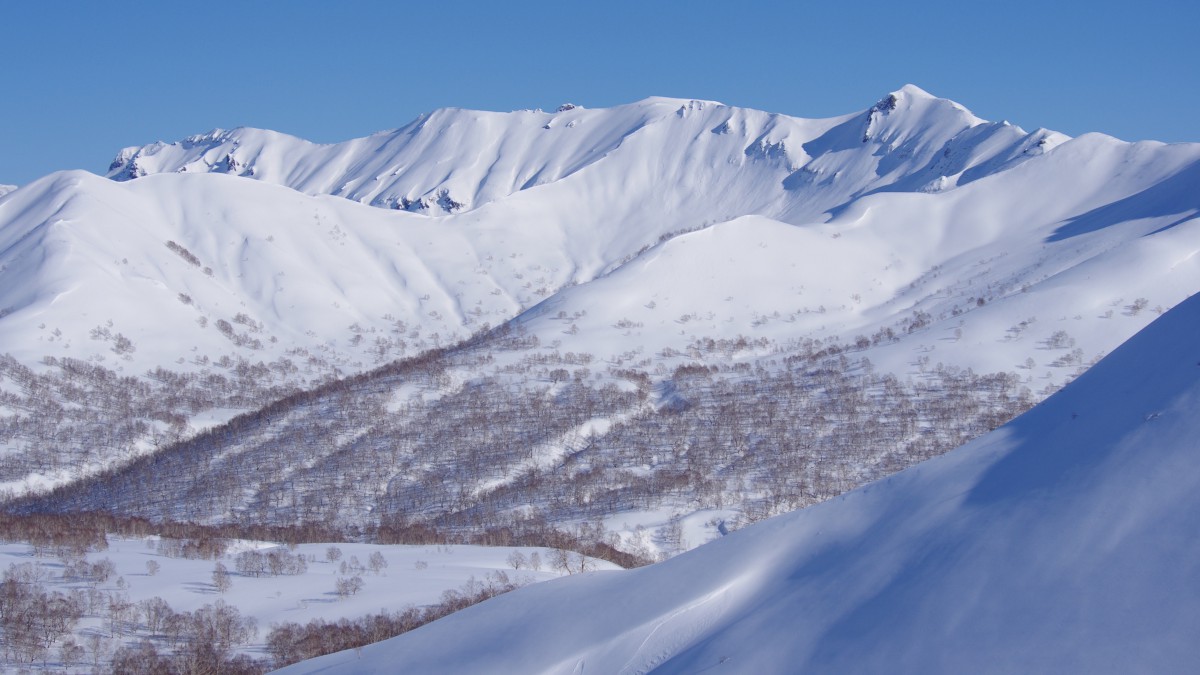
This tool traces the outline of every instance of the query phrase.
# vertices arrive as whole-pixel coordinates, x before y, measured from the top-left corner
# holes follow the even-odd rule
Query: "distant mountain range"
[[[546,201],[598,191],[635,198],[668,192],[706,195],[705,207],[730,207],[729,216],[756,213],[798,222],[811,219],[846,200],[873,191],[937,191],[1011,168],[1068,140],[1064,135],[1042,129],[1031,134],[1006,123],[986,123],[959,105],[908,85],[864,112],[823,120],[809,120],[695,100],[652,98],[612,109],[592,110],[568,104],[553,112],[521,111],[505,114],[445,108],[423,116],[403,128],[337,144],[319,145],[274,132],[255,129],[216,130],[175,143],[126,148],[113,160],[108,177],[122,181],[159,173],[225,173],[282,185],[310,195],[329,194],[369,205],[436,215],[469,212],[538,187],[525,198]],[[800,205],[818,195],[820,203]],[[719,213],[708,210],[705,220]],[[565,183],[548,191],[544,186]]]
[[[238,128],[120,151],[106,178],[79,171],[55,173],[0,196],[0,367],[0,483],[13,496],[44,494],[26,509],[98,508],[207,522],[328,522],[363,532],[420,525],[458,534],[543,519],[563,528],[600,520],[621,547],[652,557],[696,546],[725,529],[826,498],[960,444],[1040,400],[1200,287],[1200,144],[1127,143],[1095,133],[1076,138],[980,120],[962,106],[909,85],[857,113],[812,121],[696,100],[654,98],[614,108],[501,113],[437,110],[400,129],[329,146],[268,131]]]

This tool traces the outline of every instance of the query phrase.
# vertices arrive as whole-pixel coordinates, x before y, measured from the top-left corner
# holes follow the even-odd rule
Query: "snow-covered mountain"
[[[1195,145],[1128,144],[1094,134],[1068,142],[1061,134],[983,122],[958,105],[909,85],[860,113],[824,120],[805,120],[700,101],[653,99],[601,111],[565,106],[557,113],[438,110],[397,131],[326,146],[260,130],[242,129],[121,151],[111,177],[178,172],[114,185],[81,172],[52,175],[14,192],[0,205],[2,343],[24,364],[55,354],[116,364],[134,372],[228,352],[270,362],[293,350],[320,351],[325,375],[357,371],[498,325],[571,285],[588,284],[553,302],[569,315],[589,310],[577,333],[613,345],[614,323],[656,325],[712,314],[700,337],[766,333],[772,338],[867,336],[916,311],[947,319],[980,301],[1007,300],[1053,277],[1059,289],[1073,276],[1095,277],[1086,300],[1074,293],[962,327],[966,348],[944,360],[988,369],[1009,368],[1027,358],[1023,350],[974,364],[980,342],[1033,315],[1082,316],[1075,337],[1115,334],[1083,346],[1086,358],[1111,348],[1139,326],[1095,331],[1090,317],[1146,298],[1149,307],[1168,308],[1194,289],[1187,257],[1146,264],[1144,248],[1187,250],[1187,241],[1152,247],[1141,235],[1160,231],[1178,239],[1198,207],[1193,190],[1200,153]],[[634,330],[619,351],[687,347],[664,330]],[[382,206],[406,203],[427,218],[357,208],[322,194]],[[103,330],[130,338],[135,348],[116,355]],[[195,176],[200,171],[253,176],[258,182]],[[710,231],[654,248],[660,240],[702,229]],[[1054,331],[1044,322],[1032,330],[1041,340]],[[681,260],[667,275],[656,272],[669,260]]]
[[[773,339],[870,335],[919,310],[941,320],[985,303],[1054,285],[1061,294],[986,322],[963,322],[962,352],[944,360],[994,370],[1022,362],[1026,349],[974,364],[978,344],[1033,315],[1080,316],[1076,339],[1105,334],[1083,346],[1086,358],[1113,347],[1145,321],[1111,331],[1093,329],[1091,317],[1144,299],[1165,310],[1196,288],[1187,254],[1150,264],[1145,258],[1165,249],[1188,250],[1188,241],[1153,246],[1141,235],[1187,239],[1185,224],[1199,207],[1193,191],[1200,151],[1196,145],[1128,144],[1094,134],[1068,142],[1061,134],[983,122],[960,106],[909,85],[860,113],[824,120],[805,120],[700,101],[653,99],[601,111],[565,106],[557,113],[438,110],[399,130],[335,145],[317,145],[271,132],[243,129],[123,150],[109,175],[140,179],[116,184],[79,172],[51,175],[10,194],[0,207],[2,343],[25,364],[49,354],[113,363],[135,373],[227,352],[269,362],[296,350],[321,353],[326,375],[358,371],[501,324],[553,295],[555,311],[589,312],[576,331],[594,344],[613,344],[613,324],[644,324],[617,351],[687,347],[657,326],[691,316],[706,317],[702,337],[766,334]],[[425,218],[360,207],[324,195],[381,206],[407,203]],[[1075,277],[1092,277],[1088,298],[1060,290]],[[115,353],[103,330],[131,339],[134,349]],[[195,173],[233,174],[258,180],[238,181]],[[1045,339],[1053,327],[1044,322],[1032,331]],[[652,249],[662,240],[705,229]]]
[[[729,672],[1185,672],[1200,659],[1200,646],[1193,638],[1200,626],[1200,540],[1193,536],[1200,511],[1200,473],[1195,471],[1200,399],[1200,298],[1193,297],[1148,327],[1052,398],[1009,424],[957,450],[822,504],[751,526],[669,561],[646,568],[563,579],[504,595],[389,641],[295,665],[287,673],[376,673],[406,671],[435,673]]]
[[[1042,130],[1029,134],[1012,125],[984,123],[959,105],[908,85],[862,113],[821,120],[807,120],[697,100],[654,98],[610,109],[590,110],[568,104],[554,112],[530,111],[495,113],[454,109],[437,110],[399,129],[338,144],[320,145],[273,132],[255,129],[216,130],[175,143],[126,148],[113,161],[108,176],[123,181],[150,174],[175,172],[231,174],[287,186],[307,194],[332,194],[375,206],[436,214],[468,212],[528,190],[567,181],[549,193],[572,193],[580,186],[602,202],[657,197],[658,206],[683,202],[690,195],[704,195],[703,221],[769,210],[782,201],[805,203],[791,206],[792,220],[807,220],[855,195],[874,190],[939,190],[1014,166],[1065,141],[1064,135]],[[528,198],[546,201],[554,198],[541,188]],[[711,210],[723,204],[732,211]],[[789,200],[779,188],[794,194]]]
[[[487,386],[512,394],[522,412],[559,404],[570,383],[645,395],[633,403],[615,395],[530,435],[538,445],[517,469],[476,461],[471,494],[520,485],[521,471],[580,465],[583,451],[628,421],[691,405],[677,368],[703,366],[743,380],[789,372],[819,354],[853,358],[826,368],[891,376],[918,405],[961,369],[1009,375],[974,391],[1008,411],[1023,387],[1039,398],[1199,288],[1200,144],[1127,143],[1096,134],[1075,138],[980,120],[959,105],[907,85],[860,113],[811,121],[702,101],[655,99],[599,111],[566,106],[555,112],[436,111],[397,131],[326,147],[270,132],[242,129],[121,151],[108,179],[83,172],[55,173],[0,197],[0,343],[12,359],[0,360],[1,484],[16,493],[47,489],[149,454],[179,454],[178,441],[307,388],[406,358],[437,361],[417,377],[409,366],[346,384],[411,431],[404,471],[357,456],[372,438],[385,448],[408,448],[361,419],[325,424],[326,411],[345,409],[342,387],[332,385],[273,418],[258,436],[222,429],[223,452],[205,470],[259,451],[263,468],[281,463],[279,448],[306,439],[307,462],[240,478],[262,482],[183,507],[196,519],[329,517],[358,527],[374,523],[387,499],[396,513],[406,491],[433,484],[420,416]],[[371,472],[348,502],[331,506],[334,460]],[[888,452],[838,474],[840,486],[916,459],[909,452]],[[630,459],[623,480],[642,478],[682,460],[680,447]],[[283,510],[272,493],[301,474],[314,502]],[[877,447],[905,447],[947,426],[930,417]],[[699,514],[692,546],[716,532],[703,522],[729,516],[679,502],[670,508]],[[89,494],[127,497],[135,508],[158,509],[156,501],[100,488]],[[451,358],[431,350],[459,345],[472,334],[483,340]],[[868,399],[892,385],[881,379],[864,385]],[[671,510],[654,504],[649,522],[664,523]],[[463,494],[423,502],[462,507]],[[760,491],[757,474],[735,489]],[[851,424],[836,415],[811,427]],[[579,504],[595,504],[589,491],[579,490]]]

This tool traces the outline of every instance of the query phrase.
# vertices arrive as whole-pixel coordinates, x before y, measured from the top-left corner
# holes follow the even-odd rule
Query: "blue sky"
[[[0,183],[24,183],[57,169],[79,168],[101,173],[120,147],[178,138],[216,128],[257,125],[328,143],[402,125],[423,111],[446,106],[504,110],[552,107],[567,101],[598,108],[656,95],[709,99],[804,117],[830,116],[863,109],[908,81],[963,104],[982,117],[1077,134],[1096,130],[1130,140],[1200,141],[1200,64],[1194,31],[1200,24],[1200,2],[1177,0],[1067,2],[857,1],[740,2],[627,0],[535,2],[452,0],[422,3],[345,0],[322,3],[302,0],[65,2],[27,0],[5,4],[0,52]]]

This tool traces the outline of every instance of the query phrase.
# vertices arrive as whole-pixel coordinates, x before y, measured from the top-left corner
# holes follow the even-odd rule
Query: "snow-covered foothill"
[[[1200,475],[1195,470],[1200,400],[1200,297],[1193,297],[1159,319],[1060,392],[1005,426],[939,458],[813,507],[755,524],[669,561],[637,570],[588,574],[532,587],[478,605],[390,641],[294,665],[284,673],[377,673],[405,671],[436,673],[732,672],[1188,672],[1200,658],[1200,645],[1193,639],[1200,627],[1200,540],[1193,535],[1200,508]]]

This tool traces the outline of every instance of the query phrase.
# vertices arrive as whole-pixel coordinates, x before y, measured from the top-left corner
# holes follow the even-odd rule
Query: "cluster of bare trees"
[[[134,518],[117,518],[108,514],[65,515],[48,513],[37,513],[18,515],[0,511],[0,541],[19,542],[27,543],[33,548],[35,555],[40,556],[68,551],[81,555],[92,550],[100,551],[108,548],[107,533],[119,531],[117,523],[122,523],[130,535],[150,532],[150,521]]]
[[[307,560],[303,555],[293,554],[286,550],[275,548],[265,552],[254,550],[243,551],[236,556],[235,561],[237,571],[240,575],[257,577],[264,576],[299,575],[307,572]]]
[[[17,514],[0,510],[0,541],[27,543],[36,557],[57,557],[61,559],[80,557],[91,551],[105,551],[108,547],[108,535],[115,535],[132,538],[158,537],[154,544],[157,553],[168,557],[214,560],[226,554],[229,539],[238,539],[281,542],[287,544],[339,541],[346,539],[348,533],[314,523],[287,527],[229,524],[209,526],[183,522],[157,521],[131,516],[120,516],[105,512],[87,511],[68,514],[42,513]]]
[[[635,362],[614,364],[601,376],[590,354],[562,354],[525,336],[498,331],[459,348],[443,350],[285,398],[170,448],[42,497],[13,503],[22,513],[105,509],[155,520],[302,528],[323,522],[348,539],[409,542],[503,540],[496,532],[510,531],[512,542],[566,548],[550,541],[521,539],[543,522],[556,531],[562,523],[610,516],[625,510],[726,508],[737,510],[743,523],[823,500],[952,448],[1003,423],[1035,402],[1016,374],[987,374],[923,363],[920,374],[904,380],[875,372],[867,360],[853,357],[859,346],[802,340],[753,359],[720,357],[764,348],[754,340],[696,342],[688,354],[702,359],[667,373],[649,374]],[[403,388],[424,393],[399,402],[393,392]],[[606,421],[602,434],[589,426],[594,419]],[[507,352],[506,367],[492,367]]]
[[[146,636],[139,642],[118,648],[112,656],[111,669],[112,673],[158,674],[225,673],[248,675],[266,672],[267,664],[236,652],[237,648],[252,641],[257,635],[256,621],[249,617],[243,617],[236,608],[220,600],[192,612],[175,612],[160,597],[142,602]]]
[[[126,376],[96,363],[70,358],[46,357],[37,372],[8,355],[0,355],[0,446],[7,450],[0,454],[0,481],[20,481],[31,475],[83,475],[149,448],[170,446],[193,433],[188,420],[197,414],[215,409],[253,410],[296,391],[304,384],[294,364],[284,358],[270,364],[228,359],[223,367],[215,365],[203,373],[182,373],[158,368],[142,377]]]
[[[90,665],[93,672],[101,672],[111,659],[112,673],[190,673],[209,672],[264,673],[265,665],[235,653],[237,648],[250,642],[258,633],[253,619],[241,616],[236,608],[219,601],[192,612],[175,612],[163,599],[155,597],[134,604],[121,589],[123,580],[118,579],[116,589],[102,590],[99,585],[109,581],[115,570],[107,559],[95,563],[68,558],[62,568],[62,579],[87,582],[85,587],[74,586],[66,593],[47,588],[50,571],[37,561],[11,565],[0,582],[0,650],[5,666],[40,664],[44,669],[53,662],[64,669]],[[80,644],[74,635],[77,624],[86,616],[102,617],[107,634],[93,631]],[[141,635],[141,643],[112,651],[114,640]]]
[[[77,594],[70,595],[55,591],[47,591],[43,584],[47,573],[40,565],[25,563],[11,566],[4,574],[0,587],[0,640],[5,659],[11,663],[32,663],[39,660],[45,660],[52,646],[60,639],[71,634],[84,613],[84,604]]]

